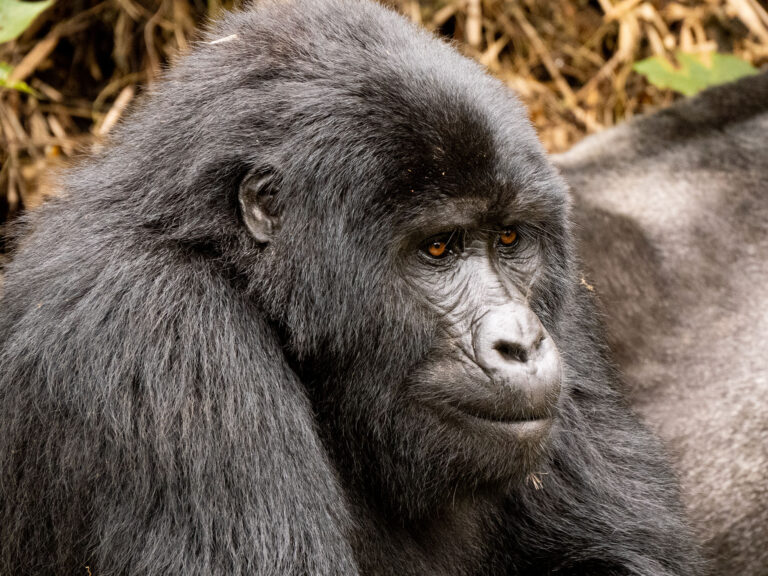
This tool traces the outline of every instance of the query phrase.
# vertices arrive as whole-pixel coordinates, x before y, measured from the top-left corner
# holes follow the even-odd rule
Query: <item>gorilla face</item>
[[[423,240],[406,257],[409,275],[415,293],[440,319],[441,330],[434,350],[419,367],[418,374],[410,379],[411,394],[450,427],[480,436],[508,436],[510,442],[535,447],[549,432],[561,386],[560,355],[552,338],[530,306],[533,284],[543,263],[535,228],[516,222],[513,213],[503,220],[489,221],[478,213],[473,222],[463,221],[461,227],[450,228]],[[436,216],[436,223],[450,222],[450,217]],[[470,216],[464,208],[462,216]]]
[[[479,162],[467,162],[454,178],[442,177],[439,188],[421,192],[419,206],[409,205],[410,224],[396,235],[399,246],[397,271],[408,288],[406,295],[432,328],[428,349],[415,361],[399,389],[400,400],[389,419],[397,421],[399,443],[384,452],[394,455],[391,469],[423,472],[423,491],[402,485],[397,488],[421,505],[446,493],[460,494],[485,489],[494,490],[518,483],[539,467],[557,428],[557,408],[563,388],[564,365],[555,340],[560,336],[559,312],[569,289],[558,282],[567,250],[563,192],[555,180],[520,180],[521,172],[511,159],[527,144],[526,132],[519,130],[515,149],[503,149]],[[488,138],[498,144],[504,141],[494,129]],[[540,174],[547,174],[546,166],[542,164]]]

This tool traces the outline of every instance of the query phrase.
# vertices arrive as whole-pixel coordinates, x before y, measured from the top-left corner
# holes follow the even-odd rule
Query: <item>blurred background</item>
[[[768,6],[761,0],[650,1],[633,0],[385,0],[409,18],[447,38],[521,95],[548,150],[562,152],[581,138],[706,88],[768,67]],[[163,69],[196,41],[199,29],[223,10],[242,7],[243,0],[0,0],[0,228],[53,192],[49,168],[63,166],[108,133],[143,90],[157,80]]]

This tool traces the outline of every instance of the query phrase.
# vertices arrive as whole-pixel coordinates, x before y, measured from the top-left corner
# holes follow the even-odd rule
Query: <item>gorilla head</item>
[[[0,315],[0,487],[0,570],[71,572],[86,561],[100,573],[402,574],[541,574],[555,569],[572,574],[691,574],[696,564],[671,477],[655,441],[622,404],[588,298],[573,268],[564,187],[543,153],[520,105],[501,84],[449,47],[376,4],[355,0],[266,0],[250,10],[229,15],[175,67],[101,151],[68,174],[64,195],[35,214],[7,275]],[[532,472],[546,477],[541,491],[523,480]]]
[[[359,14],[342,16],[345,5],[323,5],[323,17],[349,27],[342,42],[325,42],[321,63],[302,51],[316,31],[281,40],[278,58],[295,55],[285,77],[269,59],[248,62],[247,78],[259,84],[260,103],[239,115],[232,131],[246,132],[248,142],[258,142],[245,161],[249,173],[240,187],[239,202],[247,230],[262,247],[245,268],[271,320],[280,325],[287,349],[318,407],[323,431],[359,475],[375,480],[376,493],[394,500],[402,514],[478,485],[519,480],[533,469],[549,439],[561,386],[557,316],[568,289],[564,188],[547,162],[520,105],[500,83],[429,35],[396,25],[372,29],[363,24],[378,7],[359,4]],[[419,58],[403,58],[401,45],[410,45]],[[235,50],[241,38],[211,51]]]

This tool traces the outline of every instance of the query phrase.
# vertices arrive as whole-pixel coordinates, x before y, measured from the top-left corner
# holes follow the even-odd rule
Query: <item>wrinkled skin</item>
[[[768,75],[764,74],[711,90],[659,113],[585,140],[571,151],[554,159],[573,189],[579,245],[587,270],[586,281],[595,286],[604,315],[609,341],[628,384],[632,402],[669,446],[684,487],[684,498],[715,575],[763,576],[768,568],[768,354],[768,155]]]
[[[546,158],[520,105],[505,88],[456,51],[379,6],[355,0],[268,1],[224,19],[192,53],[180,61],[104,149],[67,174],[63,195],[30,217],[7,275],[0,315],[0,572],[127,574],[595,574],[689,575],[697,573],[698,556],[682,516],[676,485],[657,442],[625,406],[587,293],[574,266],[565,186]]]

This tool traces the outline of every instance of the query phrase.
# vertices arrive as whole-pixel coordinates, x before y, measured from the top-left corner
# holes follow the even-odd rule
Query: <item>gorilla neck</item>
[[[358,521],[351,541],[357,557],[363,563],[359,567],[364,574],[434,575],[457,576],[465,573],[462,567],[473,566],[473,573],[490,573],[491,553],[495,546],[494,527],[500,506],[498,497],[483,496],[458,499],[438,515],[413,522],[408,522],[386,517],[365,499],[353,495],[349,500],[358,503],[353,512]]]

